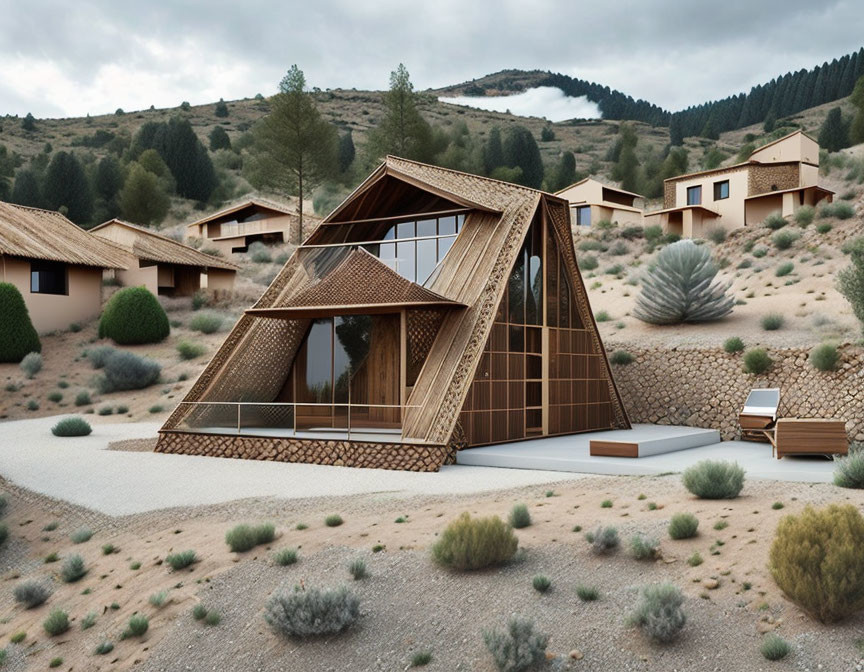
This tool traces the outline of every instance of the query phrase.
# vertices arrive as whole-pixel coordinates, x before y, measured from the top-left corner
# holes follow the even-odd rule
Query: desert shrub
[[[188,567],[199,560],[194,550],[187,550],[166,556],[165,561],[173,570],[177,571]]]
[[[642,592],[641,601],[629,619],[631,624],[640,627],[650,639],[660,643],[670,642],[675,638],[686,623],[686,616],[683,610],[684,597],[678,588],[670,584],[659,584],[645,587]]]
[[[591,239],[590,238],[584,240],[579,243],[578,248],[581,251],[600,251],[605,249],[604,244],[597,240]]]
[[[673,515],[671,519],[668,528],[669,537],[676,540],[691,538],[696,535],[699,523],[697,518],[693,515],[689,513],[681,513]]]
[[[744,470],[735,462],[703,460],[685,470],[682,477],[683,484],[687,490],[698,497],[705,499],[731,499],[738,496],[743,487],[745,474]]]
[[[651,559],[655,559],[659,554],[659,542],[657,539],[645,536],[641,534],[637,534],[631,538],[630,548],[633,556],[636,560]]]
[[[280,566],[287,566],[295,564],[298,559],[298,550],[295,548],[286,548],[278,551],[273,555],[274,563]]]
[[[329,527],[336,527],[342,525],[344,522],[342,518],[339,514],[330,514],[325,519],[325,525]]]
[[[779,264],[775,270],[775,277],[783,277],[790,274],[794,269],[794,263],[790,261]]]
[[[80,417],[76,416],[62,419],[55,424],[51,430],[53,435],[60,437],[75,437],[88,435],[92,432],[92,428],[87,421]]]
[[[113,407],[109,406],[105,406],[98,409],[97,414],[101,416],[105,416],[112,415],[114,411]]]
[[[33,399],[30,399],[27,403],[26,407],[28,411],[34,411],[39,409],[39,402]]]
[[[700,566],[703,562],[703,559],[701,555],[697,550],[687,559],[687,564],[692,567]]]
[[[16,601],[25,605],[27,609],[34,608],[44,603],[51,596],[51,590],[45,585],[36,581],[31,580],[17,585],[13,590],[13,594]]]
[[[272,257],[270,249],[264,244],[259,241],[256,241],[248,246],[248,254],[250,259],[255,263],[271,263]]]
[[[117,350],[111,346],[98,346],[86,351],[86,356],[94,369],[99,369],[103,368],[107,362],[108,357]]]
[[[549,636],[535,631],[533,621],[513,614],[504,630],[495,629],[483,632],[483,638],[486,648],[490,653],[499,672],[521,672],[533,669],[537,669],[546,662],[546,650]]]
[[[214,626],[218,625],[221,621],[221,615],[216,611],[210,608],[207,612],[203,620],[204,624],[208,626]]]
[[[163,590],[163,591],[158,592],[150,595],[148,599],[149,604],[157,608],[163,607],[166,603],[168,599],[168,591]]]
[[[600,554],[608,554],[618,548],[620,541],[616,527],[602,527],[602,526],[591,532],[586,533],[585,537],[591,546],[592,553]]]
[[[47,400],[53,403],[58,403],[63,400],[63,395],[60,391],[55,391],[47,394]]]
[[[769,564],[773,578],[785,595],[810,615],[824,623],[839,621],[864,609],[864,518],[853,505],[835,505],[818,510],[808,506],[800,515],[787,515],[778,525],[769,556]]]
[[[95,611],[91,611],[82,619],[81,624],[81,630],[87,630],[95,625],[97,615]]]
[[[270,543],[275,536],[275,527],[271,524],[264,524],[256,526],[241,524],[232,528],[226,533],[225,540],[232,552],[244,552],[249,550],[258,545]]]
[[[864,237],[860,237],[850,241],[848,248],[852,263],[837,273],[837,288],[850,304],[857,319],[864,330]]]
[[[189,323],[189,329],[206,334],[213,334],[220,330],[223,324],[223,317],[219,314],[207,312],[201,312],[192,317]]]
[[[521,529],[530,526],[532,523],[531,516],[527,506],[521,503],[513,506],[510,514],[509,521],[511,526],[516,529]]]
[[[800,236],[797,232],[789,230],[782,230],[772,234],[772,242],[777,250],[786,250],[790,248],[795,241],[797,241]]]
[[[800,227],[805,228],[811,224],[815,217],[815,210],[812,206],[804,205],[799,208],[794,214],[794,218],[796,222]]]
[[[23,642],[26,638],[26,631],[20,631],[10,636],[10,643],[17,644]]]
[[[707,232],[707,238],[712,242],[719,245],[725,241],[727,237],[727,233],[725,229],[718,227],[712,229]]]
[[[109,641],[103,641],[95,648],[94,653],[97,655],[105,655],[113,651],[114,647],[113,643]]]
[[[610,362],[615,365],[627,365],[631,363],[635,360],[634,356],[630,353],[624,350],[615,350],[610,357]]]
[[[86,390],[82,390],[76,395],[74,403],[78,407],[92,404],[90,393]]]
[[[49,636],[56,636],[65,633],[69,628],[69,621],[67,612],[60,609],[54,609],[43,622],[43,628]]]
[[[368,577],[369,574],[365,560],[361,558],[357,558],[348,563],[348,571],[354,580],[358,581]]]
[[[768,252],[767,248],[761,246],[753,249],[752,254],[755,258],[761,258],[766,256]]]
[[[109,338],[120,345],[131,345],[162,342],[170,333],[170,327],[167,315],[155,296],[144,287],[129,287],[120,290],[112,296],[106,305],[99,324],[99,338]]]
[[[54,668],[59,667],[63,664],[64,660],[62,657],[55,657],[50,660],[49,664],[49,668]]]
[[[765,659],[773,661],[779,660],[787,656],[791,649],[790,645],[783,639],[774,633],[770,633],[765,636],[760,647],[760,651]]]
[[[182,360],[190,360],[201,356],[206,352],[206,348],[202,344],[183,341],[177,345],[177,350]]]
[[[820,218],[826,218],[833,217],[841,220],[845,220],[854,216],[854,210],[850,203],[842,201],[838,201],[833,203],[824,203],[819,209],[818,213]]]
[[[591,586],[579,585],[576,588],[577,597],[582,601],[587,602],[595,601],[599,599],[599,590],[595,587]]]
[[[727,294],[730,284],[716,281],[717,268],[711,260],[710,251],[704,246],[699,246],[690,240],[682,240],[666,247],[658,254],[654,265],[643,278],[642,288],[632,315],[643,321],[654,324],[676,324],[684,322],[702,322],[720,319],[733,311],[734,297]]]
[[[859,489],[864,489],[864,451],[857,450],[835,460],[834,484],[839,487]]]
[[[763,330],[772,331],[781,329],[785,323],[785,318],[782,314],[776,313],[769,313],[761,318],[760,323]]]
[[[535,575],[532,580],[532,585],[535,590],[539,592],[544,593],[548,591],[551,587],[551,580],[547,577],[543,575]]]
[[[133,614],[128,621],[127,627],[122,634],[122,638],[135,637],[140,637],[144,635],[149,628],[149,620],[144,614]]]
[[[812,349],[809,355],[809,360],[812,366],[818,370],[823,371],[829,371],[834,369],[839,359],[839,353],[836,347],[832,344],[825,343],[817,346]]]
[[[0,282],[0,314],[3,318],[0,322],[0,363],[14,363],[21,362],[30,353],[41,353],[41,344],[37,333],[31,321],[27,307],[21,294],[15,285],[7,282]]]
[[[830,223],[825,222],[818,224],[816,228],[817,232],[824,235],[831,231],[833,227]]]
[[[621,256],[626,254],[629,252],[629,248],[627,244],[620,240],[612,245],[608,251],[609,254],[613,256]]]
[[[32,379],[43,367],[43,359],[41,354],[37,352],[30,352],[21,359],[19,366],[28,379]]]
[[[608,312],[604,310],[600,310],[595,314],[595,318],[596,322],[600,323],[609,321],[612,319]]]
[[[122,351],[116,351],[107,358],[104,368],[104,375],[100,382],[100,386],[103,392],[110,392],[143,389],[155,383],[159,378],[161,371],[161,367],[156,361],[136,355],[130,352]]]
[[[340,633],[353,625],[359,616],[359,599],[346,588],[330,590],[309,589],[303,590],[296,588],[291,592],[286,591],[275,594],[268,601],[265,608],[265,620],[277,634],[290,637],[309,637]]]
[[[599,265],[599,263],[596,257],[592,255],[586,255],[578,259],[578,265],[581,270],[585,271],[589,271],[597,269]]]
[[[192,615],[195,620],[200,621],[204,619],[207,614],[207,610],[204,605],[199,603],[194,606],[192,611]]]
[[[93,534],[92,530],[86,527],[82,527],[75,531],[70,535],[70,539],[73,543],[78,544],[88,541],[92,538]]]
[[[773,365],[773,361],[764,348],[753,348],[744,353],[743,359],[745,371],[752,374],[761,374],[768,370]]]
[[[730,337],[724,341],[723,348],[726,352],[730,354],[740,352],[744,350],[744,344],[741,338],[737,337]]]
[[[411,667],[419,667],[427,665],[431,662],[433,657],[431,651],[427,650],[423,650],[417,652],[413,655],[410,663]]]
[[[775,231],[781,229],[787,225],[787,220],[779,213],[772,213],[763,220],[763,225],[770,229]]]
[[[510,527],[496,516],[472,519],[466,511],[447,526],[436,543],[432,546],[432,556],[439,565],[457,570],[475,570],[506,563],[516,553],[518,541]]]
[[[83,559],[80,555],[75,554],[68,557],[64,562],[61,568],[60,573],[61,579],[67,583],[72,583],[76,582],[85,576],[88,572]]]

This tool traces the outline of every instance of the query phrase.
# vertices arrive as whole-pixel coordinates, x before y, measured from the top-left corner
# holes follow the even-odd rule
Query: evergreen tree
[[[763,125],[763,131],[766,133],[772,133],[775,128],[777,120],[776,115],[773,109],[770,110],[765,118]]]
[[[12,203],[32,207],[43,207],[43,203],[38,178],[32,169],[22,168],[17,171],[10,199]]]
[[[400,63],[397,69],[391,73],[389,91],[384,94],[383,99],[385,110],[384,117],[370,136],[371,148],[378,158],[387,154],[393,154],[403,158],[428,161],[431,155],[432,129],[417,109],[418,97],[413,88],[407,69]]]
[[[555,192],[561,190],[577,181],[576,174],[576,162],[574,154],[569,151],[564,151],[552,176],[552,182],[549,186],[549,190]]]
[[[338,169],[338,139],[336,129],[322,118],[311,95],[305,91],[305,76],[294,64],[280,84],[280,92],[270,99],[270,112],[253,130],[255,153],[248,169],[248,176],[253,185],[287,191],[298,195],[300,206],[300,222],[297,244],[303,241],[303,198],[317,186],[335,174]]]
[[[226,103],[221,97],[214,108],[214,116],[222,118],[229,116],[229,110]]]
[[[635,191],[639,188],[639,163],[635,150],[638,140],[638,136],[630,123],[622,123],[619,128],[619,133],[612,152],[615,164],[612,170],[612,177],[621,183],[621,187],[626,190]]]
[[[153,224],[161,222],[167,213],[170,205],[170,199],[161,186],[158,177],[144,168],[140,163],[133,162],[130,166],[127,178],[119,195],[119,205],[124,218],[131,222],[147,226]]]
[[[21,125],[23,130],[30,132],[34,131],[36,128],[35,119],[32,114],[28,112],[22,121]]]
[[[8,150],[5,145],[0,145],[0,200],[8,201],[11,195],[12,187],[12,179],[15,174],[15,168],[20,164],[20,159],[17,154]]]
[[[123,170],[118,161],[113,156],[108,156],[100,160],[96,168],[94,179],[94,188],[97,196],[107,201],[113,200],[124,184],[124,179]]]
[[[220,126],[215,126],[209,135],[209,146],[211,151],[217,151],[221,149],[231,149],[231,143],[230,138],[225,130]]]
[[[93,211],[93,197],[87,177],[81,164],[74,154],[60,151],[53,155],[45,174],[43,189],[44,199],[49,209],[56,210],[65,209],[68,218],[80,226],[90,224]]]
[[[512,168],[517,166],[522,172],[518,183],[531,188],[541,189],[544,176],[544,167],[538,146],[531,132],[522,125],[514,125],[507,129],[502,146],[505,165]]]
[[[709,139],[715,140],[719,139],[719,133],[716,127],[715,120],[715,115],[712,113],[708,118],[700,133],[700,136]]]
[[[356,152],[353,140],[352,131],[349,129],[346,133],[340,136],[338,148],[338,164],[339,172],[344,174],[350,167],[354,161]]]
[[[670,136],[670,144],[673,146],[679,146],[683,145],[684,140],[681,117],[677,114],[673,114],[670,118],[669,128]]]
[[[850,100],[856,111],[850,129],[850,141],[854,144],[858,144],[864,142],[864,75],[855,82],[855,85]]]
[[[825,149],[829,152],[835,152],[849,145],[849,131],[847,123],[843,119],[841,110],[838,106],[830,110],[821,127],[818,137],[818,141],[821,148]]]
[[[490,131],[488,138],[483,150],[483,160],[486,175],[491,175],[496,168],[501,167],[505,165],[501,135],[499,127],[495,126]]]

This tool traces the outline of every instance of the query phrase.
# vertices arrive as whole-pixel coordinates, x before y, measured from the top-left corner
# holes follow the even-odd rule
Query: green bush
[[[162,342],[170,333],[170,327],[167,315],[155,296],[144,287],[129,287],[120,290],[113,295],[106,305],[99,324],[99,338],[109,338],[120,345],[132,345]]]
[[[532,580],[532,585],[534,589],[538,592],[543,593],[547,592],[551,587],[551,580],[547,577],[543,575],[535,575]]]
[[[82,527],[73,532],[70,536],[70,540],[75,544],[84,543],[88,541],[92,538],[93,534],[92,530],[87,527]]]
[[[61,568],[60,573],[62,580],[66,583],[72,583],[76,582],[85,576],[88,571],[81,556],[76,554],[68,557],[64,562]]]
[[[803,205],[795,212],[794,217],[796,222],[800,227],[805,228],[811,224],[815,217],[815,209],[811,206],[807,205]]]
[[[773,365],[773,361],[764,348],[753,348],[744,353],[743,359],[745,370],[748,373],[759,375],[767,371]]]
[[[103,641],[95,648],[94,653],[97,655],[106,655],[113,651],[114,647],[113,643],[109,641]]]
[[[27,353],[20,362],[19,366],[28,379],[32,379],[43,367],[43,359],[40,353],[36,352]]]
[[[689,513],[674,514],[667,529],[670,537],[675,540],[685,539],[694,537],[697,533],[699,523],[697,518],[693,515]]]
[[[57,403],[61,402],[63,398],[63,394],[58,391],[53,391],[46,396],[47,400],[53,403]]]
[[[212,627],[218,625],[221,621],[221,615],[217,611],[210,609],[212,610],[208,610],[203,620],[205,625]]]
[[[433,660],[432,652],[428,650],[417,651],[412,657],[411,662],[411,667],[421,667],[429,664]]]
[[[440,538],[432,547],[432,556],[439,565],[457,570],[475,570],[503,564],[510,560],[517,550],[518,542],[511,528],[496,516],[472,519],[466,511],[447,526]]]
[[[253,527],[253,526],[242,524],[232,528],[226,533],[225,540],[232,552],[245,552],[256,546],[272,542],[275,536],[275,527],[271,524],[264,524]]]
[[[516,529],[521,529],[530,526],[532,523],[530,512],[525,504],[515,504],[511,511],[509,519],[511,526]]]
[[[650,639],[660,643],[670,642],[675,638],[686,623],[686,616],[683,610],[684,597],[678,588],[671,584],[650,585],[643,589],[640,603],[629,619],[630,623],[641,628]]]
[[[105,345],[86,350],[86,356],[94,369],[101,369],[105,366],[110,355],[117,352],[115,348]]]
[[[79,416],[65,418],[57,422],[51,429],[53,435],[60,437],[76,437],[89,435],[92,431],[91,427],[88,422]]]
[[[789,261],[780,264],[775,270],[775,277],[783,277],[790,274],[794,269],[794,263]]]
[[[770,633],[765,636],[759,650],[765,658],[772,661],[779,660],[787,656],[791,649],[790,645],[783,639],[774,633]]]
[[[148,358],[141,357],[131,352],[123,351],[116,351],[107,357],[104,368],[104,372],[100,384],[102,392],[110,392],[143,389],[153,384],[158,380],[161,373],[161,366],[156,362]]]
[[[255,263],[272,263],[272,257],[270,249],[264,244],[259,241],[256,241],[248,246],[248,257]]]
[[[183,341],[177,345],[177,350],[182,360],[190,360],[202,356],[206,351],[206,347],[202,344]]]
[[[189,323],[189,329],[206,334],[213,334],[220,330],[223,324],[223,317],[215,313],[201,312],[192,317]]]
[[[345,522],[339,514],[331,514],[326,517],[324,521],[326,526],[331,527],[336,527],[340,526]]]
[[[497,629],[483,632],[483,639],[486,647],[492,657],[499,672],[523,672],[534,669],[539,669],[546,661],[546,650],[548,643],[548,636],[535,631],[533,621],[514,614],[509,620],[506,629],[502,631]]]
[[[858,489],[864,489],[864,451],[857,450],[835,460],[834,484],[839,487]]]
[[[772,230],[776,231],[786,226],[788,222],[780,213],[772,213],[763,220],[763,225]]]
[[[824,203],[819,210],[819,218],[828,218],[833,217],[842,220],[849,219],[854,216],[854,209],[851,204],[843,201],[839,201],[832,203]]]
[[[55,609],[48,616],[43,623],[43,628],[49,636],[56,636],[65,633],[70,628],[69,623],[68,614],[64,611],[60,609]]]
[[[744,484],[745,472],[737,463],[720,461],[703,460],[685,470],[682,477],[682,482],[688,491],[700,498],[707,499],[732,499],[737,497],[742,489]]]
[[[177,571],[188,567],[199,560],[194,550],[187,550],[166,556],[165,561],[174,571]]]
[[[577,597],[584,602],[590,602],[598,600],[600,596],[599,591],[596,587],[581,585],[577,585],[576,590]]]
[[[760,246],[760,247],[753,249],[752,254],[755,258],[762,258],[766,256],[768,252],[768,249]]]
[[[597,269],[599,265],[599,263],[596,257],[592,255],[586,255],[583,257],[579,258],[578,263],[579,268],[583,271],[591,271]]]
[[[347,568],[349,573],[355,581],[358,581],[368,577],[369,574],[367,568],[366,562],[361,558],[356,558],[349,563]]]
[[[761,317],[760,323],[763,330],[772,331],[781,329],[785,323],[785,318],[782,314],[776,313],[771,313]]]
[[[295,564],[298,559],[298,550],[295,548],[287,548],[277,551],[273,556],[274,563],[280,566],[287,566]]]
[[[602,526],[591,532],[586,533],[585,537],[591,546],[591,550],[596,554],[608,554],[618,548],[620,541],[616,527],[602,527]]]
[[[744,350],[744,344],[741,338],[737,337],[730,337],[724,341],[723,348],[726,352],[731,354],[741,352]]]
[[[711,229],[707,233],[707,238],[712,242],[717,245],[721,244],[725,241],[727,237],[727,233],[725,229],[719,227]]]
[[[817,225],[816,229],[818,233],[823,234],[823,235],[829,233],[834,227],[829,223],[825,222]]]
[[[17,363],[22,361],[28,353],[41,353],[41,343],[37,333],[32,323],[23,297],[17,287],[8,282],[0,282],[0,314],[3,318],[0,322],[0,363]]]
[[[12,592],[16,601],[22,604],[28,609],[32,609],[43,604],[52,594],[50,588],[42,583],[30,580],[32,581],[26,581],[16,586]]]
[[[651,559],[656,559],[659,555],[659,542],[657,539],[645,536],[641,534],[637,534],[631,538],[630,547],[633,557],[638,560]]]
[[[635,358],[632,354],[624,350],[615,350],[610,357],[610,362],[614,365],[627,365],[633,362]]]
[[[335,590],[303,589],[296,587],[293,592],[284,591],[273,595],[267,603],[265,609],[265,619],[277,635],[302,638],[340,633],[353,625],[359,616],[359,599],[344,587]]]
[[[92,404],[90,393],[86,390],[82,390],[76,395],[74,405],[78,407]]]
[[[603,309],[595,314],[595,318],[596,322],[600,323],[609,321],[612,319],[608,312]]]
[[[140,637],[144,635],[149,628],[149,620],[144,614],[135,614],[130,617],[126,630],[122,633],[124,638],[133,637]]]
[[[785,516],[778,525],[769,556],[769,564],[773,578],[785,595],[810,615],[824,623],[839,621],[864,609],[864,518],[854,505],[834,505],[818,510],[809,506],[799,515]]]
[[[164,590],[150,595],[148,599],[148,603],[157,608],[161,608],[167,603],[168,599],[168,591]]]
[[[772,241],[775,247],[779,250],[786,250],[790,248],[794,242],[796,242],[800,236],[797,232],[789,230],[781,230],[773,234]]]
[[[838,361],[840,356],[836,346],[826,343],[817,346],[812,349],[809,355],[809,360],[812,366],[820,371],[830,371],[834,369]]]
[[[851,264],[841,269],[837,274],[837,288],[850,304],[856,317],[864,330],[864,237],[860,237],[853,240],[847,245],[851,259]]]

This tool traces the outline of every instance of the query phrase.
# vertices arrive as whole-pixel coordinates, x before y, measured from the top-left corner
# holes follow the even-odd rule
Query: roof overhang
[[[705,206],[701,205],[687,205],[664,209],[643,213],[646,217],[650,216],[675,212],[682,212],[686,210],[698,210],[715,217],[721,217],[720,213]]]
[[[248,309],[244,312],[251,316],[290,320],[291,319],[305,319],[343,315],[357,315],[390,314],[413,309],[423,310],[428,309],[463,309],[468,307],[464,304],[448,300],[434,301],[369,304],[318,306],[305,306],[278,308],[256,308]]]
[[[744,200],[750,200],[768,197],[776,195],[781,195],[787,193],[801,192],[802,191],[813,190],[818,193],[833,196],[836,192],[830,189],[814,185],[808,186],[796,187],[788,189],[765,192],[746,197]]]

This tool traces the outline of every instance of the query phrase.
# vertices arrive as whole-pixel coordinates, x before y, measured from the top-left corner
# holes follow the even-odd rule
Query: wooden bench
[[[792,418],[782,418],[777,420],[774,430],[772,443],[778,460],[787,455],[803,455],[807,454],[830,455],[844,455],[848,453],[848,441],[844,421],[832,419]]]

